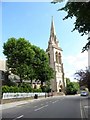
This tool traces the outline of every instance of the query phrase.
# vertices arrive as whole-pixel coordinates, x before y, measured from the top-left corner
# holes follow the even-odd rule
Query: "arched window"
[[[58,63],[58,53],[57,52],[55,53],[56,59],[56,63]]]
[[[59,64],[61,64],[61,53],[59,53]]]

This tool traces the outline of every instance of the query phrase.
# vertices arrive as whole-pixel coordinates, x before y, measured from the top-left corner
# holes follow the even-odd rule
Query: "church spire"
[[[50,36],[52,36],[52,37],[56,36],[55,28],[54,23],[53,17],[52,15],[51,27]]]
[[[56,36],[55,28],[54,24],[53,15],[52,17],[51,25],[50,34],[49,43],[53,44],[54,45],[58,46],[58,44]]]

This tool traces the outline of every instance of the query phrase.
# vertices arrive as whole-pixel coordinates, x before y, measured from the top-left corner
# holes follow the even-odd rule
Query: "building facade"
[[[4,80],[4,73],[6,70],[6,61],[4,60],[0,60],[0,81],[3,80]]]
[[[50,37],[48,43],[48,49],[47,47],[46,51],[49,57],[49,63],[51,67],[52,67],[55,72],[55,78],[51,80],[51,89],[56,92],[64,92],[65,87],[64,78],[64,72],[62,58],[62,50],[59,46],[59,42],[56,35],[54,23],[53,17],[51,23]]]
[[[6,71],[6,60],[0,60],[0,70],[5,71]]]

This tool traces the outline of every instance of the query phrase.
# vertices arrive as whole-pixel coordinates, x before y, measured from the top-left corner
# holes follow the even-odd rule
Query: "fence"
[[[3,93],[3,99],[7,99],[18,98],[23,98],[30,97],[34,97],[35,95],[36,94],[39,96],[37,97],[41,96],[45,96],[45,93],[7,93]]]

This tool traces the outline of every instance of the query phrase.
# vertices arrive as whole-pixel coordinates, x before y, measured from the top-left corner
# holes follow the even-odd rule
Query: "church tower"
[[[59,42],[56,35],[54,23],[53,16],[52,19],[51,24],[50,37],[48,43],[48,47],[46,51],[49,57],[49,63],[51,67],[52,67],[55,72],[55,77],[52,81],[51,79],[51,89],[56,92],[64,92],[65,85],[64,82],[64,73],[62,59],[62,50],[59,46]]]

